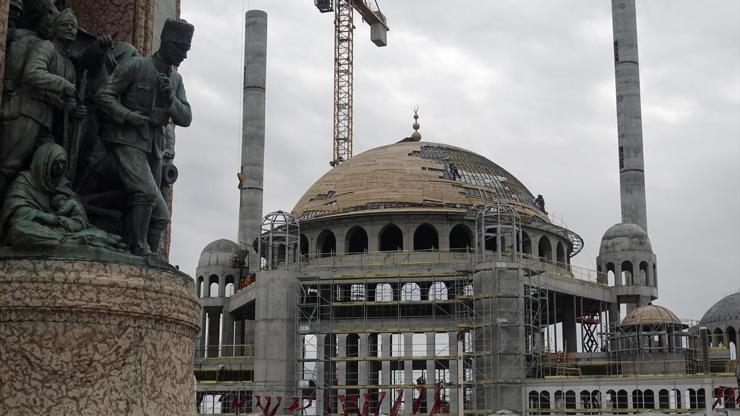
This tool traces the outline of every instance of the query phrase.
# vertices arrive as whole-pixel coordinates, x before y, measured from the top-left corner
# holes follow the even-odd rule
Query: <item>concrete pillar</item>
[[[295,388],[296,340],[296,305],[295,298],[298,288],[297,278],[293,272],[285,270],[275,270],[271,271],[258,272],[254,288],[256,301],[255,308],[255,334],[254,338],[255,348],[254,373],[255,375],[254,392],[264,396],[288,396],[292,394]]]
[[[413,333],[403,333],[403,349],[405,358],[404,363],[404,384],[407,386],[412,386],[415,382],[413,375],[413,360],[411,359],[413,356]],[[404,388],[404,414],[411,414],[413,399],[413,388]]]
[[[220,298],[224,298],[225,296],[225,276],[221,275],[218,279],[218,297]]]
[[[344,360],[347,356],[347,340],[348,334],[338,334],[337,337],[337,358],[338,358],[336,370],[338,385],[343,386],[347,386],[347,362]],[[343,387],[338,390],[338,395],[346,395],[346,391]]]
[[[219,357],[220,333],[220,317],[221,313],[220,309],[208,309],[208,323],[207,356],[210,357]]]
[[[326,362],[324,361],[325,337],[323,334],[317,334],[317,352],[316,373],[316,377],[315,381],[316,385],[316,404],[317,414],[322,414],[321,412],[325,407],[325,400],[324,395],[329,392],[329,388],[326,386],[325,373],[324,374]]]
[[[620,165],[620,186],[622,222],[638,224],[647,232],[647,227],[643,148],[640,91],[639,66],[636,20],[635,0],[612,0],[612,14],[617,105],[619,155]]]
[[[381,355],[383,359],[381,363],[381,376],[380,385],[392,385],[390,365],[389,357],[391,356],[391,343],[392,341],[391,334],[387,333],[379,334],[382,340],[381,343]],[[393,387],[386,389],[386,397],[381,406],[381,413],[385,414],[389,414],[392,401],[392,397]]]
[[[434,394],[435,390],[434,386],[436,382],[435,360],[429,357],[434,357],[436,350],[436,333],[426,333],[426,354],[427,358],[426,363],[426,379],[427,383],[426,396],[426,405],[427,413],[430,409],[434,402]]]
[[[234,344],[236,344],[234,348],[234,356],[243,356],[247,355],[244,347],[244,343],[245,333],[244,335],[245,327],[245,319],[236,319],[234,327]]]
[[[449,344],[449,379],[448,384],[451,385],[447,399],[449,401],[451,414],[455,414],[458,409],[458,394],[459,384],[461,387],[461,380],[458,379],[458,354],[460,353],[457,348],[457,332],[448,332]]]
[[[206,356],[207,321],[207,315],[206,310],[201,308],[201,326],[199,335],[198,340],[198,344],[196,352],[196,357],[202,358]]]
[[[226,357],[230,357],[235,355],[234,342],[234,318],[226,309],[222,315],[221,342],[221,356]]]
[[[259,10],[251,10],[246,13],[243,107],[241,173],[244,179],[240,186],[239,231],[239,242],[242,249],[250,249],[249,265],[259,266],[258,258],[252,249],[252,243],[259,233],[262,218],[263,202],[264,151],[265,135],[265,110],[267,35],[267,13]]]
[[[562,308],[563,312],[563,324],[562,322],[563,334],[564,352],[577,352],[577,337],[575,313],[573,302],[570,298],[564,304]]]
[[[364,395],[368,393],[367,385],[369,384],[369,362],[367,361],[368,353],[368,349],[369,333],[361,333],[359,336],[359,357],[360,361],[358,363],[358,383],[360,387],[359,408],[362,409],[366,400]]]

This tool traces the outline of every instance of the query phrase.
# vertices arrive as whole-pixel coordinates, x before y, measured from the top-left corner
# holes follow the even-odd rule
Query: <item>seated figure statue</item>
[[[29,170],[21,172],[8,189],[0,214],[0,243],[18,248],[30,248],[87,245],[122,252],[126,251],[126,245],[122,241],[121,237],[96,228],[89,224],[83,205],[76,194],[71,190],[69,182],[65,175],[67,167],[67,156],[65,150],[57,144],[49,143],[40,145],[33,155]]]

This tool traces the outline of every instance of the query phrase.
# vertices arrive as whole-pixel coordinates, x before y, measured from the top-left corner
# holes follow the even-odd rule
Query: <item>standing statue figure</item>
[[[39,143],[53,143],[56,138],[68,134],[70,117],[74,116],[78,120],[84,118],[86,114],[85,107],[76,103],[76,70],[69,56],[69,48],[75,43],[77,32],[77,21],[71,10],[67,10],[49,17],[48,28],[52,40],[39,40],[31,46],[22,48],[27,54],[21,68],[20,83],[13,87],[14,95],[4,116],[3,134],[0,140],[0,198],[19,172],[27,166],[31,156]],[[23,42],[16,40],[12,46],[21,46]],[[17,56],[11,51],[11,60],[16,61]]]
[[[185,127],[190,125],[192,116],[181,77],[174,69],[187,57],[195,27],[182,19],[167,19],[162,31],[160,48],[152,57],[132,57],[116,68],[108,80],[98,91],[97,98],[100,109],[111,118],[112,122],[104,136],[119,166],[119,176],[127,193],[129,206],[126,215],[125,228],[128,233],[125,237],[133,255],[152,255],[158,248],[162,233],[169,221],[169,211],[160,189],[162,170],[162,160],[165,148],[165,129],[170,122]]]

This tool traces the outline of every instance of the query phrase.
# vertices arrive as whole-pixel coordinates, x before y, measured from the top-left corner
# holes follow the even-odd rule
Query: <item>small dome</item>
[[[700,322],[700,325],[711,329],[719,327],[723,329],[729,326],[740,327],[740,290],[723,298],[716,303],[705,313]]]
[[[649,325],[662,324],[670,324],[681,325],[680,319],[670,310],[664,307],[656,305],[646,305],[635,309],[624,318],[621,324],[622,327],[627,326]]]
[[[233,257],[239,249],[239,245],[231,240],[223,239],[219,239],[208,244],[201,253],[197,268],[206,267],[211,267],[218,266],[231,268],[233,261]]]
[[[648,235],[639,225],[628,223],[618,223],[608,229],[602,238],[599,253],[600,257],[604,254],[613,252],[636,251],[644,251],[652,253],[652,247]]]

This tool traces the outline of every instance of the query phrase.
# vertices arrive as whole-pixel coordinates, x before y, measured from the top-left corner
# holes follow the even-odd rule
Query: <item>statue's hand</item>
[[[165,101],[168,106],[173,102],[174,98],[172,87],[169,80],[169,76],[160,73],[158,75],[159,89],[161,94]]]
[[[105,51],[106,51],[112,48],[113,44],[113,40],[111,36],[105,35],[107,36],[101,36],[97,38],[97,43],[100,50]]]
[[[144,126],[144,125],[150,121],[149,118],[144,115],[140,112],[137,111],[133,111],[127,115],[126,120],[132,124],[138,127]]]
[[[74,112],[74,117],[77,119],[83,119],[88,115],[86,106],[82,105],[77,105]]]
[[[77,232],[82,231],[84,227],[83,227],[81,223],[77,221],[67,217],[60,216],[56,218],[58,218],[59,224],[67,230],[71,232]]]

